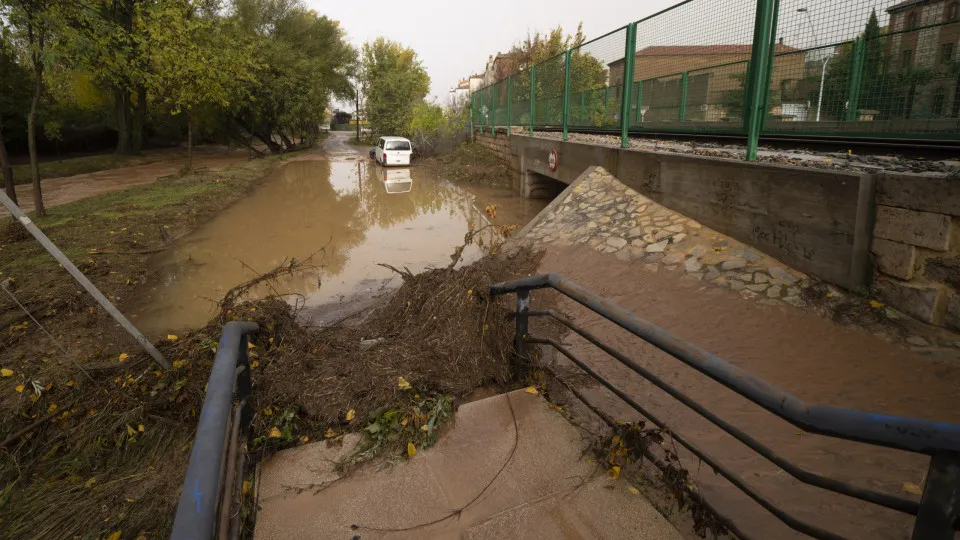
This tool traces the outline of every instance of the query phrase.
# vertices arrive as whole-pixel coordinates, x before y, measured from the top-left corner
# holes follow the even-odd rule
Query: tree
[[[429,90],[430,79],[416,52],[398,43],[380,37],[364,44],[362,54],[362,74],[367,92],[367,118],[377,133],[384,134],[408,134],[415,107],[424,100]]]
[[[26,92],[27,87],[21,83],[29,78],[29,72],[17,61],[16,52],[8,29],[4,26],[0,26],[0,179],[3,183],[7,195],[13,202],[17,203],[13,171],[9,160],[4,137],[5,120],[12,117],[23,110],[30,97]]]
[[[139,21],[144,29],[139,38],[141,48],[149,52],[150,69],[145,72],[145,84],[158,98],[171,107],[173,114],[184,113],[187,121],[188,159],[187,167],[192,169],[193,125],[193,110],[207,103],[226,108],[236,96],[244,83],[252,82],[252,59],[246,47],[237,45],[230,35],[222,19],[202,16],[193,0],[161,0],[143,8]]]

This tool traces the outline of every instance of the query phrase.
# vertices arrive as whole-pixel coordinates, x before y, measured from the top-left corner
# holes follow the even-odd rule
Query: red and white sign
[[[558,167],[559,163],[558,153],[555,149],[551,149],[549,153],[548,160],[548,166],[551,171],[556,171]]]

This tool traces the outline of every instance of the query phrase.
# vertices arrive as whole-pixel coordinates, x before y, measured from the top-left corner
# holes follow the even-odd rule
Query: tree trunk
[[[43,64],[38,52],[35,50],[32,55],[32,59],[34,71],[34,92],[28,117],[28,142],[33,188],[33,194],[36,216],[44,216],[46,212],[43,203],[36,143],[36,119],[42,87]],[[28,31],[31,43],[33,42],[34,34],[31,27]],[[38,41],[38,46],[42,51],[43,45],[42,36]]]
[[[18,204],[15,188],[13,171],[11,166],[5,146],[2,130],[2,122],[0,122],[0,178],[2,178],[7,196],[16,204]]]
[[[292,151],[295,145],[287,135],[280,131],[279,135],[284,146],[284,151]]]
[[[187,137],[188,141],[188,161],[187,166],[188,170],[193,171],[192,162],[193,139],[192,132],[192,116],[188,110],[187,112],[187,121],[188,133]]]
[[[140,154],[143,148],[146,132],[145,134],[147,107],[147,94],[146,89],[143,85],[139,85],[137,91],[137,101],[133,123],[131,149],[134,154]]]
[[[130,98],[129,93],[120,88],[114,88],[115,108],[115,117],[118,133],[118,140],[116,153],[128,155],[132,153],[131,118],[129,107]]]

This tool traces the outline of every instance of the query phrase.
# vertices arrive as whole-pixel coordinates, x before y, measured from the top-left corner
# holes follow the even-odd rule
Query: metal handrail
[[[243,483],[234,481],[236,473],[242,469],[242,465],[231,467],[227,463],[233,463],[240,446],[240,437],[246,438],[252,413],[249,402],[251,386],[247,336],[258,331],[257,323],[233,321],[224,325],[209,379],[188,467],[181,492],[171,537],[176,540],[210,539],[223,527],[222,505],[232,505],[233,494]]]
[[[807,404],[795,397],[747,373],[739,368],[612,303],[558,275],[545,274],[490,286],[491,297],[516,292],[517,300],[515,346],[518,358],[526,357],[526,343],[551,345],[660,428],[667,429],[666,424],[602,377],[560,344],[552,340],[532,338],[527,333],[529,317],[536,316],[553,318],[589,341],[667,393],[802,482],[916,516],[914,539],[952,539],[960,509],[960,425]],[[604,344],[597,338],[552,310],[529,311],[529,294],[531,290],[550,287],[556,290],[774,414],[807,432],[924,454],[932,456],[928,479],[920,503],[817,475],[794,465],[743,431],[720,418],[625,355]],[[738,488],[793,529],[817,538],[841,538],[835,534],[794,518],[747,485],[745,481],[681,435],[672,433],[676,441],[709,464]]]

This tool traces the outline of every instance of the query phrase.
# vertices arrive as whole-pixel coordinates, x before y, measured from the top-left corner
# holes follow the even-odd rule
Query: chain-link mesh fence
[[[960,0],[729,0],[718,6],[703,0],[689,0],[517,72],[473,94],[472,118],[476,127],[532,126],[536,129],[601,130],[626,132],[755,133],[781,133],[958,139],[960,131]],[[747,120],[753,107],[747,103],[759,103],[752,128]],[[631,101],[623,106],[624,95]]]

